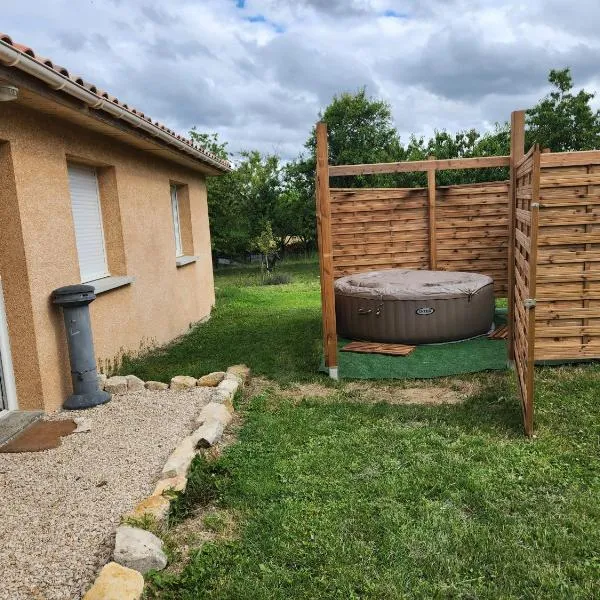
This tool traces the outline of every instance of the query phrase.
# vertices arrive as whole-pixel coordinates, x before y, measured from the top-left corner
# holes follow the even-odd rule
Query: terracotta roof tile
[[[13,43],[12,42],[12,46],[24,53],[27,54],[33,58],[37,58],[34,52],[31,48],[21,44]]]
[[[191,149],[201,153],[212,161],[219,164],[224,170],[228,170],[232,167],[229,162],[218,157],[200,146],[193,141],[178,134],[161,123],[152,119],[139,110],[119,101],[116,97],[112,96],[107,92],[100,89],[92,83],[86,81],[80,76],[73,75],[65,68],[54,63],[51,59],[36,55],[33,49],[27,46],[13,42],[12,38],[8,35],[0,32],[0,41],[10,46],[64,77],[77,84],[93,94],[110,101],[140,118],[144,119],[157,127],[177,140],[189,146]]]

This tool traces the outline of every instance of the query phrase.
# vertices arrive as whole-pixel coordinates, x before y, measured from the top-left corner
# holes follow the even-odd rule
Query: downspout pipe
[[[91,109],[103,111],[118,119],[123,120],[133,127],[138,128],[167,144],[172,146],[222,171],[230,171],[229,167],[219,161],[215,160],[166,132],[156,125],[109,100],[105,99],[45,65],[1,40],[0,41],[0,61],[10,67],[16,67],[48,85],[55,90],[60,90],[81,101]]]

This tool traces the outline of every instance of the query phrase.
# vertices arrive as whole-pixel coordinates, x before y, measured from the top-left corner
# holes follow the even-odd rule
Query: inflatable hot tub
[[[391,269],[364,273],[339,278],[335,283],[337,330],[342,337],[359,340],[413,344],[436,343],[466,339],[487,333],[493,326],[495,304],[492,277],[476,273],[397,269]]]

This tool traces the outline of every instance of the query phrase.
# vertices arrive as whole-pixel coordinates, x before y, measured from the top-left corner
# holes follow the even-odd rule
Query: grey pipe
[[[88,408],[108,402],[112,397],[109,393],[99,389],[93,340],[89,309],[89,304],[96,298],[93,285],[73,285],[56,289],[52,293],[52,300],[55,305],[62,306],[70,360],[73,392],[63,404],[63,408],[73,410]]]

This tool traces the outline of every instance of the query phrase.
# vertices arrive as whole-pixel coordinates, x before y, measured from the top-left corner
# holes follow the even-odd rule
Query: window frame
[[[172,182],[170,185],[171,209],[174,230],[175,252],[175,257],[178,258],[184,256],[183,242],[181,226],[181,215],[179,203],[178,185]]]
[[[67,161],[67,167],[68,171],[72,167],[80,169],[88,170],[93,174],[95,185],[99,226],[102,244],[102,253],[104,270],[101,274],[95,273],[91,276],[85,276],[82,270],[82,266],[77,237],[77,226],[75,216],[72,191],[70,189],[70,198],[76,242],[76,246],[81,283],[87,283],[110,277],[110,271],[109,267],[105,233],[104,228],[104,219],[102,211],[102,202],[100,192],[98,177],[98,171],[96,167],[74,161]]]

